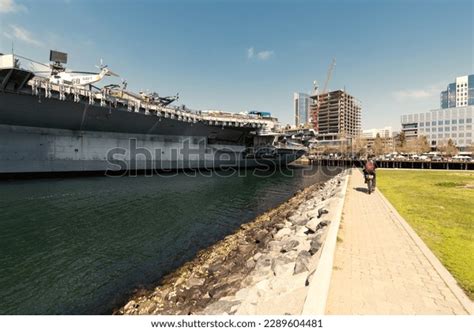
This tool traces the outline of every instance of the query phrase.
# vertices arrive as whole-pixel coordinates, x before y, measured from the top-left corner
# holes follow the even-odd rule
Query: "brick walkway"
[[[369,195],[365,191],[366,187],[361,173],[354,169],[348,186],[334,264],[326,310],[326,314],[467,314],[466,310],[440,276],[412,238],[383,201],[379,192]]]

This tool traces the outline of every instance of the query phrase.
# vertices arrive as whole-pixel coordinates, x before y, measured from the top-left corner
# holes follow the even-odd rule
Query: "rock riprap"
[[[123,307],[114,312],[118,314],[300,314],[307,294],[308,283],[318,280],[311,277],[317,267],[320,255],[335,204],[339,198],[337,194],[341,189],[342,173],[322,184],[316,184],[299,191],[288,201],[241,226],[239,230],[208,248],[199,252],[195,258],[164,278],[159,286],[151,290],[141,290]]]

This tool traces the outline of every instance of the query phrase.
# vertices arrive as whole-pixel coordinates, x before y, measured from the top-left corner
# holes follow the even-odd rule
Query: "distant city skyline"
[[[44,1],[0,0],[0,52],[10,53],[13,41],[15,52],[48,63],[49,48],[69,52],[69,69],[93,71],[100,58],[127,80],[130,89],[157,91],[161,96],[181,93],[179,102],[196,109],[219,109],[236,112],[248,110],[270,111],[284,124],[294,124],[293,91],[310,92],[314,80],[324,84],[327,68],[334,56],[338,60],[328,90],[345,89],[362,102],[362,128],[379,128],[390,126],[398,132],[401,114],[421,112],[439,108],[440,93],[456,77],[473,73],[473,2],[468,0],[402,1],[198,1],[84,1],[68,0]]]

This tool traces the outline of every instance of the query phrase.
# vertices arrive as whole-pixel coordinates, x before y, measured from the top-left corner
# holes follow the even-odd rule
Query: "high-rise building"
[[[456,77],[455,82],[448,85],[446,90],[441,91],[440,98],[440,105],[442,109],[448,108],[459,107],[474,105],[474,74],[463,76]]]
[[[343,140],[360,136],[361,130],[361,105],[359,100],[342,90],[328,92],[311,96],[314,101],[311,107],[311,115],[313,119],[313,125],[317,132],[320,140]],[[317,103],[320,103],[319,108]]]
[[[473,127],[474,113],[474,106],[457,107],[433,110],[428,112],[406,115],[401,116],[402,130],[405,134],[407,140],[413,139],[422,136],[426,136],[432,148],[436,147],[446,142],[451,139],[455,145],[462,149],[471,145],[474,141],[474,131]]]
[[[295,119],[295,123],[296,127],[304,125],[303,126],[310,123],[310,106],[311,100],[309,95],[304,93],[296,93],[295,91],[293,99]]]

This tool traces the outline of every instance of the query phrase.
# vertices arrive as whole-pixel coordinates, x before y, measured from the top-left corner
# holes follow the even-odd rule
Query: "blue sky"
[[[315,79],[323,86],[328,66],[334,56],[337,63],[329,89],[345,89],[363,102],[362,128],[390,126],[398,130],[400,114],[429,110],[439,106],[439,92],[457,76],[473,73],[474,28],[473,1],[442,0],[424,1],[409,0],[391,1],[348,0],[336,1],[214,1],[88,0],[46,0],[42,1],[0,0],[0,52],[9,53],[13,39],[16,53],[47,62],[50,48],[70,53],[68,67],[77,70],[93,70],[100,58],[128,81],[130,89],[157,91],[162,95],[180,94],[180,102],[194,109],[220,109],[234,112],[253,109],[272,112],[284,123],[293,123],[292,94],[296,91],[309,92]]]

